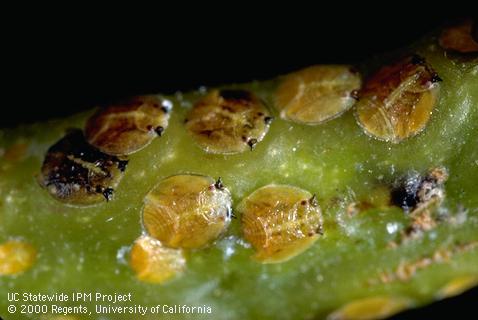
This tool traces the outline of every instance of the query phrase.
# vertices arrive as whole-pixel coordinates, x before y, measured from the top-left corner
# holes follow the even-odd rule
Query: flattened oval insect
[[[290,74],[285,77],[278,88],[275,94],[275,103],[277,107],[281,112],[281,118],[295,122],[312,125],[319,124],[325,121],[338,117],[347,110],[356,102],[356,92],[361,88],[361,78],[358,72],[349,66],[337,65],[316,65]]]
[[[53,197],[63,202],[74,205],[88,205],[111,199],[114,191],[122,177],[127,165],[128,161],[117,157],[108,155],[89,145],[86,141],[81,130],[75,129],[68,133],[48,150],[44,160],[38,180],[41,186],[45,188]]]
[[[445,284],[438,292],[437,297],[442,299],[459,295],[472,288],[478,285],[478,275],[465,275],[463,276],[458,276]]]
[[[307,191],[293,186],[271,184],[258,189],[251,194],[240,203],[237,210],[242,216],[242,229],[245,239],[250,242],[256,251],[255,259],[263,263],[275,263],[285,261],[301,253],[311,246],[319,237],[322,232],[322,217],[320,208],[315,197]]]
[[[329,320],[362,320],[383,319],[391,316],[407,308],[414,303],[411,299],[399,296],[373,296],[354,300],[346,304],[339,309],[329,315],[326,319]]]
[[[210,153],[229,154],[244,152],[253,148],[256,144],[262,140],[267,132],[272,119],[268,110],[258,97],[249,91],[241,90],[214,90],[205,97],[196,103],[189,113],[185,122],[187,129],[195,141],[201,148]]]
[[[145,147],[156,137],[161,135],[168,125],[169,118],[170,106],[165,104],[162,100],[155,96],[139,96],[122,103],[110,106],[100,109],[93,115],[88,120],[85,127],[85,135],[88,142],[103,152],[112,155],[125,155],[133,153]]]
[[[220,179],[216,182],[210,177],[198,175],[176,175],[163,180],[151,191],[146,196],[143,211],[143,223],[146,230],[151,236],[159,240],[168,247],[177,248],[200,248],[216,239],[227,227],[231,218],[231,197],[229,192],[223,185]]]
[[[456,25],[451,26],[443,30],[440,36],[439,41],[440,46],[445,49],[462,53],[467,53],[478,52],[478,42],[473,37],[472,32],[473,22],[470,18]]]
[[[435,71],[425,63],[424,59],[415,55],[406,58],[394,64],[383,67],[368,79],[363,89],[360,93],[359,100],[356,105],[356,117],[360,125],[366,133],[380,140],[398,143],[405,139],[416,135],[424,129],[436,104],[438,95],[440,79]]]
[[[0,276],[8,275],[12,275],[21,273],[29,269],[35,262],[37,254],[36,249],[31,245],[25,242],[17,240],[12,240],[4,243],[0,245]]]
[[[181,249],[173,249],[165,247],[157,240],[147,236],[142,236],[136,240],[132,248],[130,258],[130,265],[139,280],[152,283],[162,283],[171,279],[183,272],[186,266],[186,260]]]

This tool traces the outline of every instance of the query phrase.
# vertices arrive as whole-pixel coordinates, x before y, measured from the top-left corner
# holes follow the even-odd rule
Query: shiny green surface
[[[3,154],[14,144],[27,144],[26,154],[13,161],[0,157],[0,243],[13,238],[23,239],[36,247],[39,253],[37,263],[25,273],[17,276],[0,276],[0,315],[7,319],[24,319],[22,315],[7,316],[7,292],[71,293],[75,292],[132,293],[132,302],[123,306],[168,304],[209,305],[213,309],[210,315],[176,314],[173,318],[207,319],[321,319],[352,300],[369,296],[393,294],[410,299],[412,307],[430,303],[445,284],[459,276],[470,275],[478,276],[478,246],[455,252],[446,263],[434,263],[418,271],[409,279],[385,284],[377,280],[382,272],[393,272],[402,261],[416,261],[441,249],[455,250],[458,243],[473,243],[478,241],[478,93],[478,60],[448,59],[432,39],[410,51],[421,53],[442,78],[439,102],[424,132],[397,145],[375,140],[365,135],[356,122],[352,110],[338,118],[318,126],[307,126],[286,122],[276,117],[263,141],[251,152],[228,156],[207,154],[195,144],[184,128],[183,121],[192,103],[203,95],[199,92],[169,98],[174,106],[169,125],[163,136],[144,149],[130,157],[130,163],[112,201],[88,208],[69,207],[56,201],[40,188],[35,179],[47,148],[63,136],[65,128],[83,126],[89,112],[68,118],[0,132],[0,148]],[[180,173],[195,173],[221,178],[231,192],[235,206],[246,196],[259,187],[271,183],[295,185],[317,194],[324,216],[324,235],[309,250],[287,262],[274,265],[262,265],[251,259],[254,251],[241,240],[240,219],[233,220],[225,236],[209,248],[188,252],[187,270],[181,277],[161,286],[138,282],[127,264],[128,249],[142,232],[140,213],[145,195],[161,178]],[[400,232],[410,224],[410,218],[398,207],[374,208],[350,217],[345,210],[349,203],[367,196],[375,187],[389,184],[412,170],[424,173],[436,166],[445,166],[451,175],[446,183],[446,197],[441,209],[446,218],[420,239],[391,248],[389,242],[400,240]],[[238,86],[252,90],[272,106],[272,94],[277,85],[275,81]],[[130,319],[132,315],[115,315],[87,317],[93,319]],[[159,317],[151,314],[144,319],[171,318],[165,314]],[[93,310],[95,303],[83,303]]]

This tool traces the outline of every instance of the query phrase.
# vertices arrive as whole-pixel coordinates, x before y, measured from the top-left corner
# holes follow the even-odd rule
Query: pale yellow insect
[[[249,91],[239,90],[214,90],[205,97],[196,103],[185,120],[186,128],[198,145],[208,153],[230,154],[243,152],[252,149],[263,139],[267,132],[272,119],[268,110],[259,98]]]
[[[163,180],[151,191],[146,196],[143,211],[143,223],[146,230],[151,236],[161,241],[164,245],[174,248],[197,248],[202,247],[215,240],[228,226],[231,216],[231,197],[229,191],[222,185],[221,181],[215,181],[211,177],[186,174],[172,176]]]
[[[250,242],[256,251],[255,259],[263,263],[275,263],[285,261],[301,253],[311,246],[322,234],[322,217],[320,208],[315,197],[307,191],[293,186],[271,184],[258,189],[248,196],[238,206],[237,210],[241,217],[243,234],[245,239]]]
[[[132,248],[130,258],[130,265],[139,280],[152,283],[162,283],[174,278],[183,272],[186,266],[186,260],[181,249],[173,249],[165,247],[159,241],[148,236],[140,236],[135,242]]]
[[[145,147],[156,137],[161,135],[168,125],[169,119],[170,106],[164,106],[165,102],[155,96],[138,96],[122,103],[111,105],[105,108],[100,109],[88,119],[85,128],[85,135],[88,142],[103,152],[112,155],[127,155],[135,152]]]
[[[359,96],[359,100],[356,105],[356,115],[358,122],[367,134],[378,139],[394,143],[398,143],[407,138],[414,136],[423,130],[428,122],[437,102],[440,78],[425,62],[420,56],[412,56],[404,59],[394,64],[382,67],[379,71],[369,78]]]
[[[0,276],[13,275],[21,273],[26,271],[30,269],[35,262],[37,257],[37,250],[30,244],[26,242],[18,240],[10,240],[0,245]]]
[[[337,65],[316,65],[290,74],[284,77],[275,94],[275,105],[280,111],[281,118],[295,122],[304,124],[315,125],[339,116],[351,107],[357,101],[355,96],[361,85],[361,78],[358,72],[349,66]]]
[[[410,299],[398,296],[385,296],[373,296],[360,299],[354,300],[346,304],[328,316],[326,320],[366,320],[383,319],[393,315],[409,307],[413,304]]]

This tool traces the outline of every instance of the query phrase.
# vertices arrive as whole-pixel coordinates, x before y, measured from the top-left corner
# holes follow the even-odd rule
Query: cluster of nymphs
[[[288,75],[282,78],[274,93],[273,105],[281,119],[305,125],[317,125],[341,115],[354,106],[357,122],[368,136],[391,143],[398,143],[417,134],[424,129],[437,102],[440,77],[422,57],[412,54],[380,68],[362,84],[362,77],[354,67],[340,65],[325,65],[313,66]],[[90,205],[111,199],[128,163],[127,156],[144,148],[156,137],[166,133],[172,106],[170,102],[157,96],[139,96],[126,102],[100,109],[87,120],[84,130],[72,130],[48,150],[39,177],[39,182],[55,198],[69,205]],[[202,248],[222,234],[230,222],[232,203],[230,193],[221,180],[199,175],[177,175],[163,179],[146,197],[142,215],[144,228],[147,234],[136,241],[131,254],[131,265],[142,280],[160,282],[172,276],[184,267],[185,261],[182,250]],[[322,233],[322,215],[315,196],[297,187],[284,185],[268,185],[254,191],[237,206],[245,239],[255,248],[257,261],[272,263],[287,260],[308,248]],[[262,100],[251,91],[229,89],[225,90],[212,90],[195,103],[184,121],[184,126],[197,145],[207,153],[220,154],[235,154],[249,151],[262,141],[273,121],[271,113]],[[439,44],[460,52],[459,44],[451,43],[445,34]]]
[[[355,105],[357,121],[366,133],[378,139],[396,143],[417,134],[425,127],[436,103],[440,78],[420,56],[412,55],[382,68],[369,78],[363,87],[360,74],[353,67],[338,65],[315,66],[290,74],[283,78],[275,93],[274,105],[279,112],[282,119],[308,125],[316,125],[339,116]],[[119,104],[100,109],[89,118],[83,130],[72,130],[48,150],[39,180],[41,184],[56,198],[70,204],[82,205],[96,203],[103,198],[110,199],[128,163],[127,156],[144,148],[157,136],[161,136],[167,128],[172,105],[169,101],[152,95],[138,97]],[[273,121],[270,111],[256,95],[248,90],[213,90],[197,102],[184,120],[185,127],[195,141],[205,152],[219,154],[233,154],[251,150],[262,141]]]
[[[49,149],[45,157],[39,178],[40,184],[47,189],[52,196],[59,200],[72,205],[91,205],[106,200],[111,200],[115,189],[119,183],[128,164],[127,156],[142,149],[152,141],[155,136],[161,135],[167,126],[171,109],[171,105],[154,96],[141,96],[123,102],[119,104],[100,109],[87,120],[84,130],[72,129],[61,139]]]

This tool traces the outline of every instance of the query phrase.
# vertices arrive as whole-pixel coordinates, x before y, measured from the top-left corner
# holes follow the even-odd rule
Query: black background
[[[340,3],[337,8],[321,8],[317,3],[309,7],[299,6],[292,8],[275,4],[262,11],[250,4],[222,4],[219,11],[199,11],[185,4],[183,8],[150,8],[123,13],[69,10],[47,16],[34,11],[22,12],[4,26],[2,41],[3,55],[0,75],[3,91],[0,126],[12,126],[70,114],[113,100],[135,94],[195,89],[202,85],[212,86],[217,84],[265,79],[316,63],[352,63],[404,46],[429,31],[474,12],[475,8],[454,4],[454,11],[447,7],[437,10],[434,5],[419,11],[416,5],[390,2],[372,10]],[[477,319],[476,312],[469,312],[478,300],[478,289],[456,298],[449,299],[418,310],[407,311],[393,319],[438,319],[451,311],[461,319]]]
[[[17,124],[66,115],[102,103],[134,94],[158,92],[171,93],[177,90],[188,90],[217,84],[265,79],[306,66],[319,63],[353,63],[404,46],[427,32],[461,16],[471,13],[474,8],[461,7],[457,10],[418,10],[415,4],[398,6],[393,3],[369,11],[343,4],[335,8],[305,7],[260,9],[245,5],[230,5],[219,12],[196,13],[194,9],[144,9],[130,13],[66,14],[55,14],[53,18],[31,12],[3,28],[0,78],[3,89],[1,126],[13,126]]]

